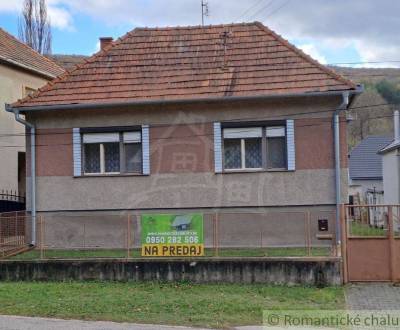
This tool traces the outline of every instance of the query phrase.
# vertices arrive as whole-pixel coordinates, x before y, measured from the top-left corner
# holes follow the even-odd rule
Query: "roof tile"
[[[54,78],[65,71],[53,61],[43,56],[2,29],[0,27],[0,60],[35,72],[40,75],[45,76],[48,78]]]
[[[355,89],[354,83],[336,74],[296,48],[274,32],[259,23],[221,25],[200,27],[138,28],[115,41],[110,47],[94,55],[38,92],[33,97],[17,102],[13,106],[24,107],[46,105],[57,105],[158,100],[167,100],[215,97],[250,96],[277,94],[333,91]],[[228,32],[225,51],[223,33]]]

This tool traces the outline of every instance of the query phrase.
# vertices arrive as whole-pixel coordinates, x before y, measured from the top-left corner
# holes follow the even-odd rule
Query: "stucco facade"
[[[26,118],[37,126],[37,210],[46,220],[46,244],[55,247],[74,247],[82,245],[82,222],[89,221],[85,226],[88,239],[100,246],[105,238],[109,247],[121,247],[124,230],[125,218],[128,213],[137,214],[143,212],[201,212],[205,214],[205,237],[207,246],[212,246],[212,213],[218,211],[226,223],[220,242],[222,246],[245,246],[249,243],[258,245],[261,228],[266,234],[275,232],[275,239],[268,235],[268,244],[273,245],[291,244],[297,246],[304,245],[304,219],[306,212],[312,211],[311,221],[312,243],[318,245],[332,243],[318,240],[318,219],[325,218],[329,219],[329,233],[334,230],[335,190],[334,151],[332,121],[333,112],[341,102],[341,97],[302,97],[260,102],[237,103],[233,102],[164,105],[92,110],[66,110],[29,112]],[[263,171],[236,173],[215,173],[213,122],[235,121],[241,123],[290,119],[294,119],[295,135],[295,153],[296,167],[294,171]],[[73,128],[135,126],[144,124],[150,126],[150,175],[114,175],[73,177]],[[347,199],[347,151],[345,121],[341,123],[342,201]],[[249,221],[268,216],[271,212],[280,214],[279,218],[286,217],[295,212],[285,225],[281,225],[278,233],[276,221]],[[182,158],[192,161],[181,163]],[[29,151],[27,164],[29,168]]]
[[[29,114],[29,120],[37,126],[37,209],[42,212],[57,211],[121,210],[133,209],[206,208],[248,206],[261,207],[286,206],[335,205],[333,132],[332,127],[332,112],[326,110],[334,110],[340,102],[340,98],[322,98],[290,99],[272,102],[239,104],[207,104],[149,107],[125,109],[60,111]],[[231,173],[215,174],[214,161],[212,122],[234,119],[238,122],[273,120],[292,117],[295,121],[296,171],[263,171],[252,173]],[[137,125],[148,124],[150,128],[150,160],[151,172],[149,176],[123,176],[73,177],[72,131],[73,127],[107,127]],[[347,197],[346,148],[345,129],[341,130],[343,198]],[[183,166],[177,159],[188,154],[192,162]]]
[[[44,85],[48,80],[18,68],[0,63],[0,124],[1,144],[5,147],[0,147],[0,190],[17,191],[21,194],[25,194],[25,174],[24,170],[18,177],[18,153],[25,153],[25,127],[14,120],[14,115],[5,111],[5,103],[12,103],[25,96],[26,89],[36,90]]]
[[[386,152],[382,155],[383,165],[383,182],[385,193],[384,199],[386,204],[393,204],[397,205],[400,204],[400,156],[399,149],[395,149],[390,151]]]

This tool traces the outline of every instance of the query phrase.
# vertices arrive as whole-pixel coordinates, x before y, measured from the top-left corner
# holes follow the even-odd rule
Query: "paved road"
[[[400,287],[389,284],[357,284],[348,286],[345,291],[347,308],[351,310],[400,310]]]

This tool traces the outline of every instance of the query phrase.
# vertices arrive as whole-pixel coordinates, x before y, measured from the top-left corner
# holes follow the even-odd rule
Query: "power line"
[[[272,118],[259,117],[233,118],[225,122],[235,121],[256,120],[274,119],[281,118],[287,118],[287,115],[277,115]],[[395,103],[380,103],[378,104],[367,105],[359,106],[355,106],[348,109],[349,111],[354,110],[361,109],[378,107],[383,106],[388,106],[399,105]],[[203,122],[187,122],[180,124],[152,124],[151,127],[169,127],[173,125],[186,125],[205,124],[209,124],[215,121],[205,121]],[[327,113],[337,110],[336,109],[319,110],[315,111],[303,112],[299,112],[293,115],[302,115],[323,113]],[[20,133],[14,134],[0,134],[0,138],[5,137],[23,137],[30,136],[30,134]],[[67,135],[72,133],[70,132],[58,132],[54,133],[40,133],[36,136],[47,135]]]
[[[272,120],[282,118],[287,118],[289,115],[277,115],[268,118],[264,117],[260,117],[232,118],[227,120],[223,122],[233,122],[253,120]],[[175,124],[152,124],[151,127],[170,127],[174,125],[178,126],[181,125],[186,125],[207,124],[214,123],[214,121],[205,121],[201,122],[187,122]],[[355,106],[348,109],[349,111],[361,109],[365,109],[384,106],[395,106],[399,104],[394,103],[390,103],[384,102],[386,103],[382,103],[369,105]],[[332,109],[304,112],[300,112],[293,114],[295,116],[312,114],[327,113],[337,110],[336,108]],[[0,134],[0,138],[5,137],[23,137],[30,136],[30,134],[21,133],[17,134]],[[68,135],[72,132],[57,132],[55,133],[42,133],[36,134],[37,136],[50,135]]]
[[[291,0],[288,0],[279,7],[275,10],[265,17],[265,19],[270,17],[272,16],[282,9],[289,4]]]
[[[348,62],[330,63],[325,64],[327,65],[350,65],[367,64],[376,64],[393,63],[400,63],[400,60],[390,60],[388,61],[371,61],[353,62]],[[378,69],[392,69],[390,68],[375,68]],[[391,68],[394,69],[396,68]],[[367,67],[366,69],[368,69]],[[372,67],[371,69],[373,69]]]
[[[262,7],[252,15],[249,19],[250,20],[254,19],[259,14],[270,7],[273,4],[274,0],[270,0],[272,1],[269,1],[266,5]]]
[[[236,19],[233,21],[237,21],[243,17],[245,17],[251,10],[255,8],[264,1],[267,1],[265,0],[259,0],[257,1],[246,10]]]
[[[276,120],[280,117],[286,118],[295,116],[311,114],[320,113],[331,112],[337,109],[331,109],[329,110],[323,110],[308,112],[297,113],[291,116],[285,115],[269,117],[251,117],[236,119],[231,119],[227,121],[223,123],[236,122],[239,120],[245,121],[254,120]],[[193,134],[185,136],[174,136],[150,138],[151,141],[164,140],[174,140],[195,137],[211,137],[215,135],[212,132],[207,134]],[[296,127],[313,127],[331,124],[333,118],[316,118],[325,121],[326,119],[326,123],[296,125]],[[68,146],[72,146],[72,143],[57,143],[55,144],[36,144],[35,147],[49,147]],[[205,124],[214,123],[214,121],[205,121],[203,122],[197,122],[178,124],[174,125],[186,125]],[[384,105],[392,105],[389,103],[384,103],[384,104],[369,106],[362,106],[351,108],[350,110],[367,108],[379,106]],[[24,148],[24,145],[0,145],[0,148]],[[392,113],[391,115],[383,115],[379,116],[369,117],[368,120],[370,120],[393,117]],[[46,135],[55,135],[59,134],[70,135],[70,132],[61,133],[43,133],[37,134],[37,136]],[[156,124],[151,127],[171,127],[171,124]],[[1,136],[0,137],[6,137],[11,135]]]

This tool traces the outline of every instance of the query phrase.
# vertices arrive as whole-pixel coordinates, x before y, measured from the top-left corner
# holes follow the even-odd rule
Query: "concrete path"
[[[374,284],[356,284],[346,287],[345,293],[347,308],[351,310],[400,310],[400,287],[389,284]]]
[[[186,327],[153,325],[148,325],[124,323],[89,321],[67,320],[43,318],[26,317],[18,316],[0,316],[0,329],[3,330],[211,330],[213,329],[190,328]],[[262,330],[262,326],[258,327],[240,327],[234,329],[236,330]]]
[[[68,320],[29,317],[11,316],[0,316],[0,329],[3,330],[77,330],[192,330],[192,328],[170,326],[148,325],[135,324],[125,323],[103,322]],[[197,328],[196,330],[206,330]]]

